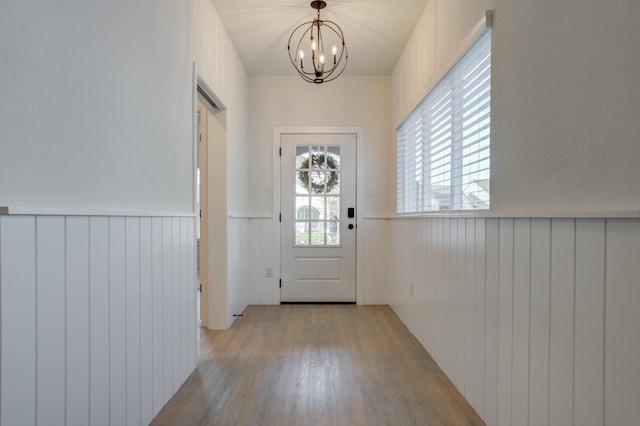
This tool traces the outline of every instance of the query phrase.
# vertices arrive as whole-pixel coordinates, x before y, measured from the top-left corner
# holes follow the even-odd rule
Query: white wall
[[[272,251],[272,184],[273,127],[328,126],[362,127],[364,131],[364,153],[357,153],[364,156],[364,182],[358,182],[358,191],[372,194],[364,199],[364,206],[357,206],[365,219],[359,224],[358,237],[364,239],[365,252],[359,254],[368,266],[363,280],[358,279],[364,286],[363,292],[364,302],[369,304],[386,303],[386,279],[384,254],[373,245],[384,232],[384,223],[369,218],[388,216],[393,209],[389,173],[395,161],[390,150],[394,137],[390,124],[390,77],[343,76],[332,82],[320,85],[306,83],[296,76],[284,77],[267,77],[261,76],[249,78],[250,102],[250,148],[251,152],[250,195],[252,216],[251,247],[252,251],[251,278],[251,303],[280,303],[276,288],[278,277],[266,278],[266,268],[274,268],[274,259]],[[378,226],[383,228],[379,231],[374,231]]]
[[[0,362],[0,423],[4,425],[67,424],[71,425],[148,424],[194,369],[197,361],[197,345],[195,303],[195,217],[52,216],[13,215],[0,217],[0,334],[2,338]]]
[[[7,0],[0,5],[0,65],[2,71],[0,109],[0,205],[25,207],[148,212],[191,212],[193,200],[192,179],[192,65],[189,56],[189,8],[183,1],[160,5],[153,1],[123,2],[46,2]]]
[[[640,251],[640,222],[636,219],[563,219],[536,218],[470,219],[440,218],[393,220],[391,226],[391,276],[390,305],[488,425],[532,424],[623,425],[636,424],[640,373],[636,365],[640,355],[640,314],[635,306],[640,294],[637,278],[640,272],[636,254]]]
[[[492,210],[499,212],[558,211],[604,211],[637,209],[640,204],[640,170],[635,164],[640,155],[638,111],[640,107],[640,59],[629,40],[640,40],[640,11],[635,0],[587,0],[518,2],[507,0],[431,0],[393,74],[393,125],[396,127],[446,69],[453,53],[487,9],[495,9],[492,58]]]

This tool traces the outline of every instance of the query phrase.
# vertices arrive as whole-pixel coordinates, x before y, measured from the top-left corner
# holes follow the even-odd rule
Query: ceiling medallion
[[[346,67],[348,55],[343,33],[340,27],[334,21],[320,20],[320,10],[326,7],[326,1],[311,1],[310,6],[317,11],[317,18],[302,24],[295,28],[289,38],[288,49],[290,61],[298,73],[305,81],[318,84],[331,81],[340,76]],[[330,54],[326,53],[325,48],[330,48]]]

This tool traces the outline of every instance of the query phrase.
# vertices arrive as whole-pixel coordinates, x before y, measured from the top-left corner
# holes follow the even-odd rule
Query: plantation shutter
[[[412,213],[429,211],[483,209],[489,209],[490,146],[491,32],[488,28],[473,44],[397,129],[397,213]]]

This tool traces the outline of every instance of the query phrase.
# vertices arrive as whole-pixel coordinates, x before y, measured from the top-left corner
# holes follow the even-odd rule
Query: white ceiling
[[[321,11],[321,19],[334,21],[342,28],[349,54],[349,60],[345,75],[386,75],[390,74],[417,22],[424,10],[429,0],[326,0],[328,6]],[[289,35],[297,25],[315,18],[317,12],[310,7],[311,0],[211,0],[219,15],[249,75],[296,75],[288,57],[287,46]]]

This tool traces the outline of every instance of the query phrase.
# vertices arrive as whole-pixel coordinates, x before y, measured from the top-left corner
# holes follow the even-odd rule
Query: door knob
[[[354,228],[354,225],[353,224],[349,224],[348,226],[348,230],[349,228],[350,230]]]

